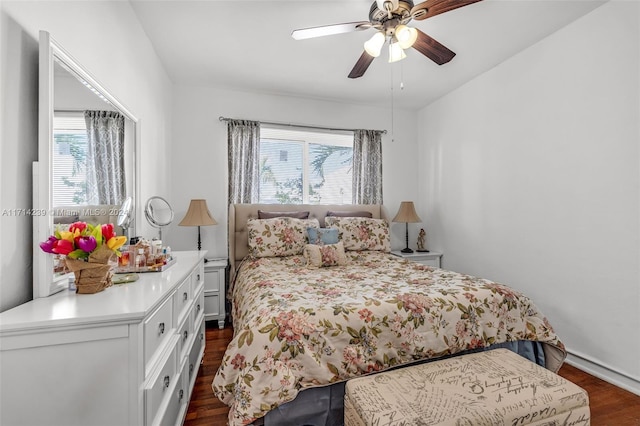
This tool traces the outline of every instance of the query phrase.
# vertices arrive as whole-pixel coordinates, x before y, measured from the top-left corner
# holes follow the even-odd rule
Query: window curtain
[[[123,115],[114,111],[85,111],[84,115],[87,129],[87,197],[90,204],[121,204],[125,197],[126,191],[124,151],[125,120]]]
[[[241,120],[227,120],[228,152],[229,190],[229,204],[242,203],[256,203],[259,199],[259,178],[260,146],[260,123],[255,121]]]
[[[382,131],[360,129],[354,132],[353,157],[353,204],[383,204],[382,181]]]

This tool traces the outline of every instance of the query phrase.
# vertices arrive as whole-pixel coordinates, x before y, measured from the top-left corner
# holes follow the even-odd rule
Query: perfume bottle
[[[118,259],[118,266],[119,270],[126,271],[130,270],[130,257],[129,246],[123,246],[121,249],[121,255]]]
[[[146,267],[146,258],[144,253],[144,249],[140,248],[142,249],[138,249],[138,254],[136,255],[135,262],[135,266],[137,270],[144,270]]]

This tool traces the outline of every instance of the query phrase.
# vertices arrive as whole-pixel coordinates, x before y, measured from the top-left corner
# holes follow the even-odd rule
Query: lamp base
[[[402,252],[400,253],[404,253],[408,254],[413,253],[413,250],[409,248],[409,244],[408,227],[408,223],[405,223],[405,235],[406,247],[400,251]]]
[[[418,249],[417,252],[429,252],[429,250],[423,249]]]

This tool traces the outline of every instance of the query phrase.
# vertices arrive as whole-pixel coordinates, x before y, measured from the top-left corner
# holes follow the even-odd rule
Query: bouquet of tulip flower
[[[113,224],[93,225],[82,222],[74,222],[67,231],[57,229],[54,235],[39,245],[44,252],[65,256],[65,264],[74,274],[76,278],[76,293],[95,293],[103,290],[111,285],[111,275],[109,261],[114,254],[120,256],[119,248],[128,240],[125,236],[116,236]]]

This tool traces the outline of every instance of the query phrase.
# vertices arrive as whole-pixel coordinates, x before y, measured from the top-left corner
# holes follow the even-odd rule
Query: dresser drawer
[[[160,413],[158,413],[158,418],[154,425],[163,426],[174,426],[181,425],[187,410],[189,401],[187,389],[187,368],[186,363],[184,363],[175,384],[171,389],[171,393],[168,395],[168,399],[162,407],[164,410]]]
[[[219,292],[222,287],[223,289],[224,271],[217,269],[212,269],[210,270],[205,270],[205,291],[217,291]]]
[[[194,275],[192,274],[179,285],[173,297],[174,309],[174,317],[177,323],[181,323],[184,319],[184,315],[188,314],[188,310],[193,299],[192,288],[192,284],[191,277]]]
[[[173,347],[166,355],[160,367],[150,379],[145,387],[145,403],[146,425],[153,425],[160,424],[164,416],[164,407],[170,402],[169,399],[177,383],[180,379],[177,369],[177,363],[176,354],[177,350],[175,342],[178,336],[174,336]]]
[[[185,356],[189,349],[187,347],[188,343],[192,340],[193,329],[193,322],[191,314],[181,323],[177,333],[179,338],[178,341],[178,349],[179,359],[181,359]]]
[[[220,315],[220,298],[219,294],[209,294],[205,293],[204,297],[205,311],[208,315],[215,316]]]
[[[203,353],[205,346],[206,342],[205,329],[205,324],[203,319],[195,330],[195,340],[189,354],[188,365],[188,373],[189,383],[192,384],[195,380],[200,364],[200,357]]]
[[[191,276],[192,284],[192,288],[195,289],[193,290],[198,289],[199,285],[203,282],[205,277],[204,272],[204,264],[200,263],[195,269]]]
[[[172,298],[168,298],[155,312],[144,321],[144,348],[145,370],[145,377],[148,376],[151,367],[153,363],[152,360],[158,356],[157,351],[163,341],[173,335],[173,302]]]
[[[193,310],[193,318],[194,330],[201,320],[204,315],[205,309],[204,311],[205,306],[204,289],[203,289],[196,295]]]

